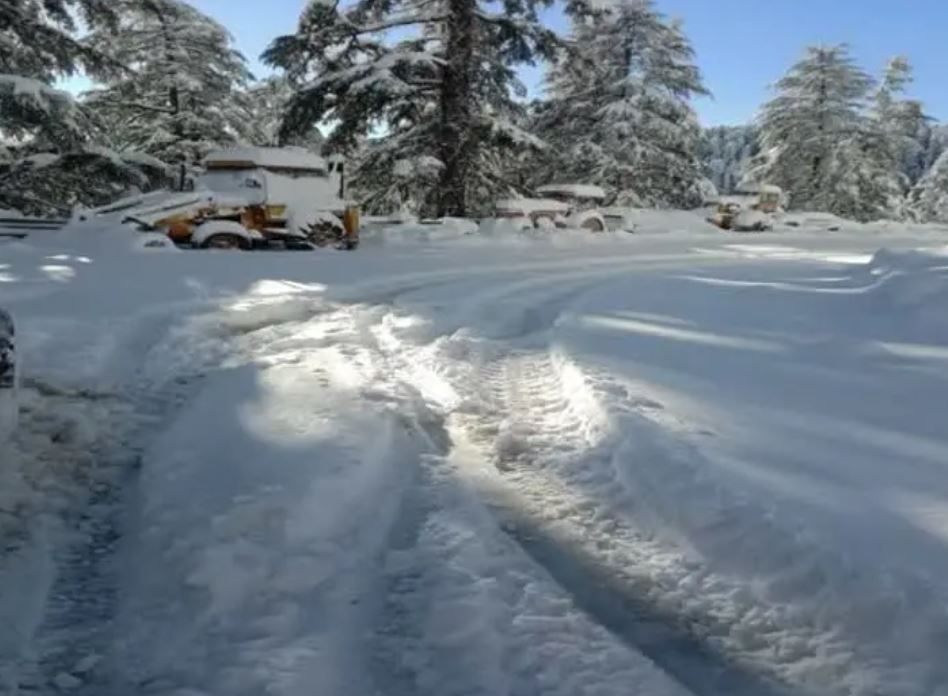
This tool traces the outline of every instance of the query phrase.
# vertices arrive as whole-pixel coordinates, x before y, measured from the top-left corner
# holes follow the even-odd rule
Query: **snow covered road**
[[[0,679],[26,693],[206,695],[408,694],[551,694],[943,696],[948,693],[948,429],[943,405],[948,394],[948,255],[874,252],[877,248],[944,248],[946,233],[734,237],[687,234],[560,241],[452,239],[372,245],[353,255],[139,253],[78,239],[0,246],[0,303],[16,312],[30,380],[24,424],[0,474],[18,479],[3,508],[37,510],[3,523],[8,552],[0,565],[0,613],[17,621],[17,639],[0,641]]]

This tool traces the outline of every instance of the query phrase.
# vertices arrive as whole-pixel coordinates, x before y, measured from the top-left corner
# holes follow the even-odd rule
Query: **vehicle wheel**
[[[545,216],[540,216],[535,219],[534,224],[536,229],[545,230],[552,230],[556,228],[555,221],[551,217]]]
[[[313,251],[316,247],[311,242],[302,240],[288,239],[285,242],[285,248],[289,251]]]
[[[210,235],[203,243],[200,248],[207,249],[240,250],[249,250],[250,246],[246,240],[238,235],[226,233],[219,233]]]
[[[600,233],[606,231],[602,223],[599,219],[593,217],[586,220],[582,223],[581,228],[589,231],[594,232]]]
[[[318,247],[324,247],[330,244],[334,244],[339,242],[345,234],[341,222],[337,223],[329,220],[321,220],[316,222],[308,224],[302,231],[309,242]]]

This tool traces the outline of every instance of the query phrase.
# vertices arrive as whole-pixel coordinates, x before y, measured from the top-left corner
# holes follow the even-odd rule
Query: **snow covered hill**
[[[720,234],[684,213],[642,214],[639,235],[477,235],[433,227],[378,230],[357,253],[193,252],[143,247],[122,230],[74,229],[0,244],[0,304],[16,312],[23,365],[21,422],[0,465],[0,625],[0,689],[5,693],[189,696],[333,694],[755,696],[946,696],[948,637],[948,431],[942,407],[948,394],[948,230],[932,227],[852,226],[828,233],[825,219],[803,218],[799,229],[749,236]]]

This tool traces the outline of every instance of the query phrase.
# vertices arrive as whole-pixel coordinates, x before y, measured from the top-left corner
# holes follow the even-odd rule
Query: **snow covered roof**
[[[504,199],[496,201],[495,206],[495,210],[499,213],[516,213],[527,215],[540,212],[557,213],[565,214],[569,212],[570,208],[568,204],[558,201],[550,199],[514,198],[516,199]]]
[[[325,172],[327,168],[326,160],[302,148],[235,147],[210,152],[206,159],[206,165],[208,169],[241,168],[253,168],[258,167],[272,169]]]
[[[581,184],[557,184],[543,186],[537,189],[537,194],[541,196],[556,195],[570,196],[576,198],[580,198],[602,200],[606,199],[606,192],[600,187],[595,185]]]

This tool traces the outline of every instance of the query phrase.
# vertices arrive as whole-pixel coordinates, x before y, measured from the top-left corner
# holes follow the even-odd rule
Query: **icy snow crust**
[[[149,245],[126,229],[79,226],[20,242],[0,242],[0,304],[15,312],[24,373],[20,422],[0,465],[0,623],[0,692],[92,695],[507,694],[698,696],[836,695],[945,696],[948,625],[948,438],[943,411],[948,388],[948,229],[865,226],[828,234],[823,226],[757,235],[727,235],[705,225],[700,214],[639,212],[636,235],[497,229],[487,236],[465,221],[379,228],[352,254],[185,252]]]

